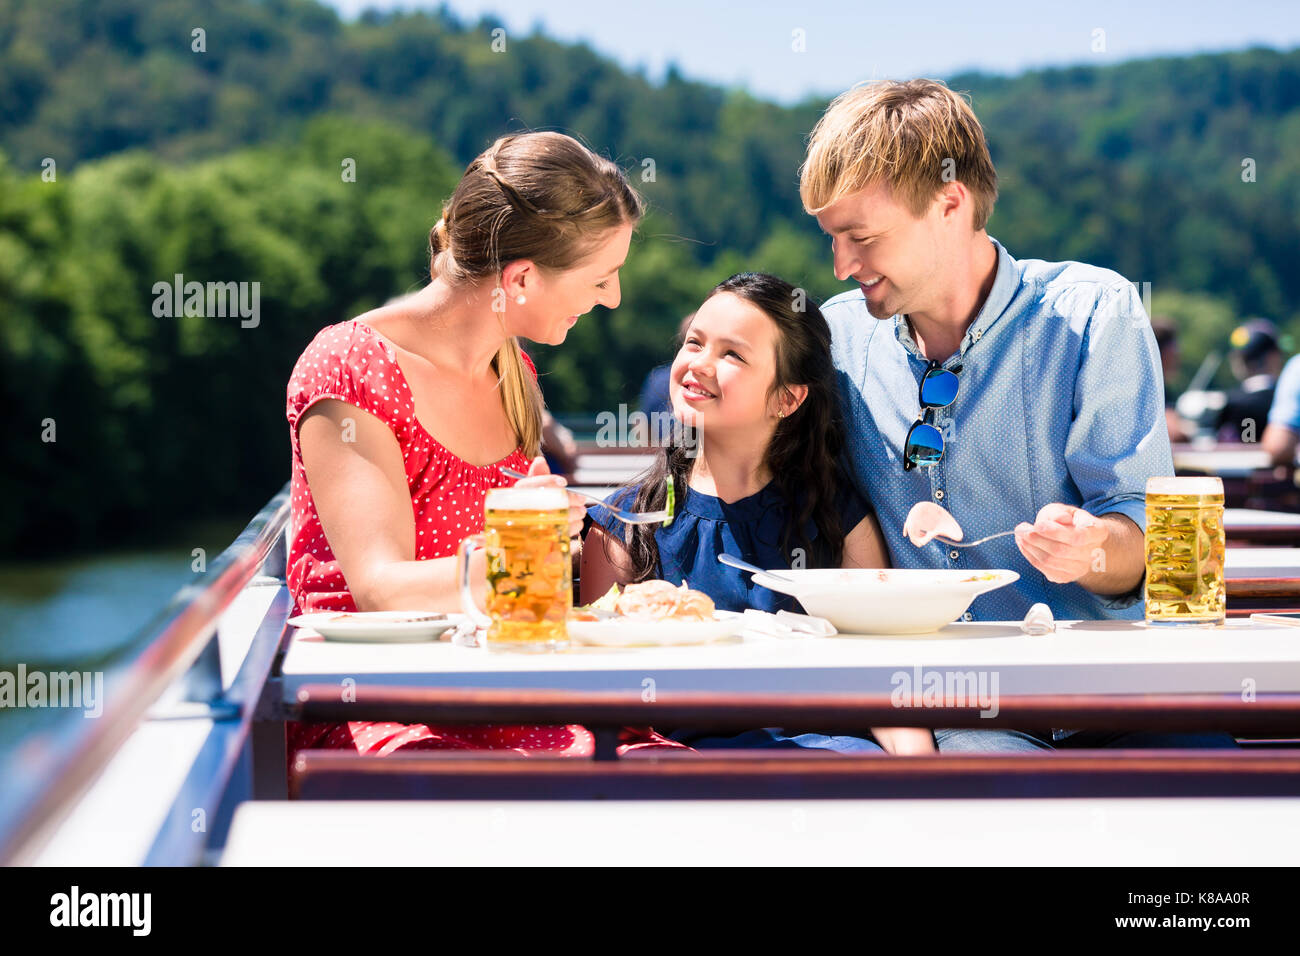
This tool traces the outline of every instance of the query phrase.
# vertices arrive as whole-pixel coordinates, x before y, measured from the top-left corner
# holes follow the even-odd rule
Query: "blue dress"
[[[783,610],[802,611],[796,599],[751,583],[749,573],[721,564],[716,557],[724,551],[765,569],[790,568],[796,556],[782,552],[780,540],[788,508],[775,483],[770,483],[754,495],[729,503],[689,488],[671,524],[654,532],[660,558],[657,576],[675,584],[683,583],[710,596],[719,609],[737,611],[754,608],[772,612]],[[696,749],[823,749],[844,752],[881,751],[879,746],[865,730],[846,730],[827,733],[765,728],[729,736],[706,730],[681,728],[666,735]],[[850,481],[837,491],[836,506],[845,535],[873,511]],[[592,519],[616,540],[623,541],[625,525],[600,506],[591,510]],[[634,486],[618,491],[610,500],[616,507],[631,508],[638,486]],[[809,542],[816,540],[816,528],[807,528]]]
[[[771,612],[781,610],[802,611],[796,599],[751,583],[751,574],[720,563],[716,556],[726,552],[765,569],[813,566],[809,557],[786,553],[780,546],[788,508],[774,481],[755,494],[731,503],[689,488],[670,526],[654,531],[661,562],[655,576],[676,584],[685,584],[708,595],[719,609],[741,612],[750,607]],[[845,536],[873,511],[850,481],[837,491],[836,507]],[[599,506],[591,510],[592,519],[616,540],[623,541],[626,525]],[[632,486],[615,493],[610,502],[617,507],[631,508],[639,486]],[[816,529],[811,523],[807,530],[808,541],[816,541]]]

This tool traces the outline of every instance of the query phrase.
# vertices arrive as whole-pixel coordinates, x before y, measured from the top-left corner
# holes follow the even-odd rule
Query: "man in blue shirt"
[[[966,101],[937,81],[915,80],[859,86],[833,101],[813,132],[801,179],[803,205],[832,239],[835,275],[858,286],[821,307],[832,329],[850,448],[859,484],[873,503],[895,567],[1017,570],[1020,581],[977,598],[965,620],[1018,620],[1037,602],[1046,603],[1058,619],[1142,618],[1145,483],[1151,475],[1173,475],[1157,343],[1136,289],[1113,271],[1077,263],[1016,259],[984,230],[997,193],[996,176],[981,127]],[[1227,735],[1075,734],[1069,732],[937,731],[939,749],[1040,749],[1054,739],[1058,746],[1232,746]],[[969,541],[1014,528],[1014,535],[962,550],[932,542],[918,549],[901,533],[908,511],[920,501],[933,501],[953,513]],[[918,397],[925,374],[956,382],[955,398],[940,407],[922,408]]]

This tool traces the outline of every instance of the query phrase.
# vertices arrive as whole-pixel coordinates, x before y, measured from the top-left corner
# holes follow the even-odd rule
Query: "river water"
[[[126,644],[161,610],[171,596],[193,577],[194,547],[201,547],[209,563],[240,533],[247,519],[205,524],[185,536],[186,545],[169,544],[147,549],[111,552],[60,560],[0,565],[0,664],[28,663],[71,666],[90,659],[100,659]]]

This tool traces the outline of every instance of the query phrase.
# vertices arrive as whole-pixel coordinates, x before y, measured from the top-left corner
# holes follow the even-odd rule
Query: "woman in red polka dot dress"
[[[455,550],[463,537],[483,530],[486,490],[516,483],[499,472],[499,465],[529,472],[518,484],[564,484],[538,457],[543,403],[532,363],[519,347],[518,338],[559,345],[580,316],[598,304],[614,309],[620,301],[618,275],[643,204],[617,167],[561,133],[531,133],[504,137],[471,163],[431,233],[431,283],[420,291],[319,333],[297,361],[287,389],[287,411],[293,452],[291,541],[287,577],[296,612],[411,609],[459,610]],[[288,757],[307,747],[341,748],[376,755],[415,749],[493,749],[585,755],[593,751],[593,736],[582,726],[437,726],[355,721],[344,724],[287,724]],[[580,498],[570,495],[570,533],[580,532],[584,509]],[[472,572],[481,602],[487,587],[483,553]],[[642,745],[663,741],[655,735],[640,737]]]

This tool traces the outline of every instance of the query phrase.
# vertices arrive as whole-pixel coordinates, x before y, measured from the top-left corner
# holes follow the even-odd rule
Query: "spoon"
[[[763,574],[769,577],[792,585],[797,583],[795,580],[785,575],[766,570],[727,553],[718,554],[718,562],[755,574]]]
[[[955,518],[944,508],[932,502],[922,501],[913,506],[904,522],[903,533],[916,547],[921,547],[933,540],[937,540],[954,547],[973,547],[994,539],[1015,534],[1014,530],[998,533],[970,542],[962,542],[963,532]]]

